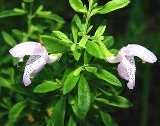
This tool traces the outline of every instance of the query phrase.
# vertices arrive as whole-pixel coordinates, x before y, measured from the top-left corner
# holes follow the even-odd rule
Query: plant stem
[[[144,77],[144,83],[142,95],[142,109],[143,107],[141,118],[141,126],[147,126],[148,124],[148,111],[149,107],[148,103],[150,88],[150,66],[148,65],[146,65],[145,73],[143,79]]]

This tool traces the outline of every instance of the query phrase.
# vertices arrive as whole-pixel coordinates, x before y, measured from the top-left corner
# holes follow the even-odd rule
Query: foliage
[[[44,69],[32,79],[32,84],[28,87],[24,87],[21,83],[21,79],[22,77],[20,73],[23,73],[23,63],[18,64],[18,65],[22,66],[17,68],[18,61],[10,56],[9,54],[0,61],[0,66],[9,65],[1,70],[0,85],[0,94],[2,98],[0,100],[0,111],[1,109],[0,118],[1,116],[0,123],[4,125],[30,125],[37,126],[41,125],[54,126],[61,126],[65,125],[69,126],[84,125],[97,125],[116,126],[118,125],[111,116],[110,114],[114,109],[115,107],[124,108],[128,108],[132,106],[131,102],[119,94],[123,91],[124,86],[113,73],[111,67],[106,61],[106,56],[112,56],[116,54],[118,50],[111,48],[114,43],[114,39],[113,36],[105,36],[106,26],[106,21],[103,21],[95,31],[93,31],[94,26],[91,23],[91,18],[96,15],[105,14],[124,7],[128,5],[130,1],[128,0],[113,0],[108,2],[103,5],[98,5],[98,0],[88,0],[88,6],[84,4],[81,0],[69,0],[70,5],[74,11],[81,14],[75,14],[71,22],[71,33],[66,34],[59,30],[65,23],[64,19],[50,11],[44,11],[42,4],[33,12],[33,6],[34,0],[25,0],[22,3],[22,8],[15,8],[12,10],[1,11],[0,18],[5,18],[13,16],[26,16],[27,29],[24,31],[17,29],[13,29],[11,34],[3,30],[2,35],[5,41],[8,46],[7,49],[17,44],[17,42],[23,42],[31,40],[40,41],[46,48],[49,54],[58,54],[62,55],[58,62],[48,65],[46,65]],[[48,23],[47,26],[39,23],[33,23],[33,19],[41,19],[39,18],[47,19],[43,22]],[[95,33],[91,35],[91,31]]]

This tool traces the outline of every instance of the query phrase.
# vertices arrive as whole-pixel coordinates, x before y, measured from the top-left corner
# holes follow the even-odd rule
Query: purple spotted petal
[[[121,54],[123,55],[132,56],[136,56],[140,58],[145,62],[153,63],[157,61],[157,58],[156,57],[151,51],[144,47],[136,44],[131,44],[127,45],[127,46],[122,48],[120,51]]]
[[[31,56],[30,57],[26,64],[24,73],[23,78],[23,82],[25,86],[27,86],[31,84],[31,82],[30,78],[32,77],[42,69],[46,63],[46,62],[43,58],[43,57],[35,55]]]
[[[130,89],[133,89],[135,85],[135,74],[136,70],[134,58],[133,56],[131,57],[127,56],[123,58],[123,59],[118,66],[118,73],[120,76],[121,77],[124,79],[130,81],[127,83],[127,87]]]
[[[29,41],[27,42],[21,43],[15,46],[9,50],[10,54],[14,57],[19,58],[21,61],[22,59],[25,55],[38,55],[42,56],[46,61],[48,58],[48,54],[44,46],[43,47],[40,43]]]

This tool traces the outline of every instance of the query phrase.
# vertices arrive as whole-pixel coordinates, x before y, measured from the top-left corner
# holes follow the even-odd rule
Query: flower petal
[[[27,86],[31,84],[31,82],[30,78],[32,77],[42,69],[46,63],[46,62],[43,58],[43,57],[35,55],[31,56],[30,56],[28,61],[27,61],[23,77],[23,82],[25,86]]]
[[[136,56],[140,58],[144,61],[146,62],[153,63],[157,61],[157,58],[156,57],[151,51],[144,47],[140,45],[134,44],[131,44],[127,45],[128,46],[122,48],[120,51],[123,55],[132,56]]]
[[[132,57],[128,56],[124,57],[123,59],[118,66],[118,73],[120,77],[124,79],[129,81],[127,85],[129,89],[133,89],[133,88],[135,85],[135,74],[136,70],[134,58],[132,55]]]
[[[18,58],[22,60],[22,58],[26,55],[38,55],[42,56],[46,61],[48,58],[48,54],[44,46],[43,47],[40,43],[29,41],[27,42],[21,43],[15,46],[9,50],[10,54],[14,57]]]
[[[59,59],[59,57],[57,56],[49,55],[47,62],[48,63],[52,63]]]

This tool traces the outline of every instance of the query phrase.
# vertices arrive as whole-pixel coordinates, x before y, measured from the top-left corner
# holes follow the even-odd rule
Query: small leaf
[[[25,13],[20,13],[13,10],[7,10],[0,12],[0,18],[8,17],[13,16],[17,16],[27,14]]]
[[[98,28],[95,33],[94,36],[102,36],[105,31],[106,27],[106,21],[104,20]]]
[[[104,38],[103,42],[107,48],[109,48],[114,44],[114,40],[113,36],[108,36]]]
[[[37,12],[37,15],[40,16],[51,16],[49,15],[53,12],[49,11],[41,11]]]
[[[81,32],[83,28],[82,29],[82,24],[81,20],[77,14],[75,14],[73,18],[73,22],[75,22],[75,23],[79,29]]]
[[[86,35],[84,36],[83,36],[79,43],[78,43],[80,47],[85,48],[86,44],[88,40],[88,36]]]
[[[68,125],[66,126],[77,126],[77,121],[74,115],[72,114],[70,114],[69,121],[68,120]]]
[[[23,14],[27,13],[24,9],[16,8],[13,9],[13,10],[18,13],[22,13]]]
[[[43,5],[41,5],[37,8],[36,13],[37,13],[43,10]]]
[[[80,58],[81,54],[81,50],[78,48],[76,48],[73,52],[73,54],[74,58],[78,61]]]
[[[13,37],[6,32],[4,31],[2,31],[2,35],[7,44],[11,46],[12,48],[15,44],[16,46],[16,42]]]
[[[9,118],[17,118],[21,115],[20,114],[24,108],[25,108],[26,104],[24,101],[22,101],[17,103],[10,109],[9,114]]]
[[[42,18],[50,19],[60,23],[64,24],[65,22],[63,18],[55,14],[50,14],[46,15],[35,15],[35,17]]]
[[[35,0],[22,0],[25,2],[30,3],[34,1]]]
[[[75,21],[77,19],[74,19],[78,16],[75,15],[72,20],[71,25],[71,29],[73,37],[74,43],[77,43],[78,35],[79,28],[78,27]]]
[[[78,76],[83,69],[82,67],[78,67],[74,72],[74,76]]]
[[[70,73],[65,81],[63,85],[63,93],[64,95],[68,93],[74,88],[77,83],[79,79],[80,75],[74,76],[74,71]]]
[[[76,12],[80,12],[84,13],[87,12],[86,7],[87,6],[83,6],[83,4],[81,0],[69,0],[69,2],[71,6]]]
[[[97,72],[97,68],[96,67],[92,67],[88,66],[90,67],[85,67],[86,71],[93,73]]]
[[[105,14],[118,9],[122,8],[126,6],[130,3],[130,0],[113,0],[111,1],[110,1],[104,5],[102,9],[100,10],[99,11],[100,14]]]
[[[86,50],[89,54],[93,56],[101,59],[105,59],[103,55],[101,54],[101,50],[97,43],[88,41],[86,45]]]
[[[120,81],[118,80],[116,76],[115,76],[111,73],[103,69],[98,69],[98,71],[94,73],[95,76],[111,84],[112,85],[120,87],[122,86]]]
[[[42,35],[41,38],[44,43],[44,47],[45,45],[47,49],[51,51],[51,49],[54,54],[55,52],[58,53],[69,51],[70,51],[70,47],[69,43],[61,40],[57,38],[45,35]]]
[[[84,60],[84,64],[88,64],[89,60],[90,61],[92,57],[86,50],[84,53],[84,58],[83,56]]]
[[[105,113],[101,111],[99,111],[101,116],[102,120],[106,126],[114,126],[112,124],[112,120],[111,116],[107,113]]]
[[[124,108],[128,108],[134,105],[127,99],[121,96],[118,96],[114,95],[108,96],[106,95],[105,99],[103,98],[96,98],[97,101],[105,103],[105,104],[117,107]],[[106,98],[107,100],[109,102],[106,102]]]
[[[2,77],[0,77],[0,87],[4,87],[9,88],[11,89],[12,87],[11,86],[11,82],[6,79]]]
[[[89,86],[84,76],[82,74],[81,76],[78,83],[78,118],[81,120],[83,120],[87,114],[89,110],[91,102],[90,91],[90,90]]]
[[[53,109],[52,116],[50,120],[52,125],[53,126],[64,126],[64,122],[66,107],[66,97],[61,97],[57,102]]]
[[[60,39],[66,41],[64,40],[69,41],[71,40],[62,32],[60,31],[53,31],[54,35],[56,35],[56,37]]]
[[[48,92],[53,91],[60,88],[62,86],[59,85],[55,82],[49,81],[47,81],[43,83],[38,85],[38,86],[35,87],[34,92],[39,93],[44,93]]]

